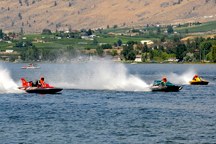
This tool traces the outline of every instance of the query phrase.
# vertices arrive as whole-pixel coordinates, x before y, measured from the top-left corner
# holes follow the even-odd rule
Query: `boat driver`
[[[45,82],[44,81],[44,77],[41,77],[39,81],[38,82],[38,87],[41,87]]]
[[[196,73],[195,76],[194,75],[193,80],[195,80],[199,77],[198,76]]]
[[[165,77],[163,77],[162,81],[161,79],[161,84],[165,84],[167,82],[167,78]]]

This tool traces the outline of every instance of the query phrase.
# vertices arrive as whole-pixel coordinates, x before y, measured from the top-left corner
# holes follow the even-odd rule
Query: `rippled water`
[[[135,65],[114,63],[56,64],[39,64],[42,69],[28,70],[23,70],[19,69],[25,64],[4,63],[0,65],[0,76],[1,80],[0,85],[0,143],[69,143],[80,144],[86,143],[90,144],[101,143],[126,143],[124,144],[139,143],[215,143],[216,141],[216,74],[216,69],[215,65],[193,65],[171,64],[139,64]],[[46,95],[24,93],[14,88],[21,85],[20,77],[26,78],[28,81],[38,79],[43,75],[46,81],[51,85],[65,88],[60,94]],[[183,89],[179,92],[150,92],[149,87],[155,79],[160,79],[165,75],[171,83],[182,85]],[[192,77],[196,73],[211,83],[206,86],[196,86],[188,85],[188,82]]]

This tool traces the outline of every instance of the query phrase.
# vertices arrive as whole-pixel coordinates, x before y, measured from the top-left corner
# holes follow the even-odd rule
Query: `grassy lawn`
[[[66,45],[56,43],[34,43],[35,46],[39,49],[53,49],[64,48],[68,46]]]
[[[121,43],[127,43],[129,41],[135,41],[140,42],[141,40],[145,40],[145,38],[139,38],[127,36],[128,37],[124,36],[116,36],[112,37],[105,37],[107,38],[102,37],[95,39],[100,43],[106,43],[113,44],[113,43],[118,41],[119,39],[123,42]]]
[[[37,34],[24,34],[26,35],[22,35],[22,37],[26,37],[26,40],[34,41],[35,39],[35,38],[39,39],[43,39],[41,38],[44,37],[49,38],[55,36],[51,34],[51,35]]]
[[[13,49],[8,47],[12,46],[12,43],[0,42],[0,50],[6,51],[4,50]]]
[[[103,33],[115,32],[113,33],[125,33],[125,31],[132,29],[130,28],[107,28],[109,29],[105,29],[104,28]],[[96,31],[96,35],[98,32],[99,31]]]
[[[214,29],[216,29],[216,21],[210,21],[212,22],[207,22],[200,25],[189,27],[175,28],[174,30],[178,32],[185,33],[185,30],[188,29],[189,33],[203,32],[210,31]]]

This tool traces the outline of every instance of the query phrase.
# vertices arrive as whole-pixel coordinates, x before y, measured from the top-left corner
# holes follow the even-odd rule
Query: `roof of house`
[[[142,55],[136,55],[136,58],[142,58]]]

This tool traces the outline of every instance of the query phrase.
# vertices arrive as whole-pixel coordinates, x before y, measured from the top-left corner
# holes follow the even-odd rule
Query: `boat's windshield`
[[[163,85],[170,86],[174,86],[174,84],[173,84],[168,81],[165,83],[163,83],[159,80],[155,80],[153,86],[158,86]]]

